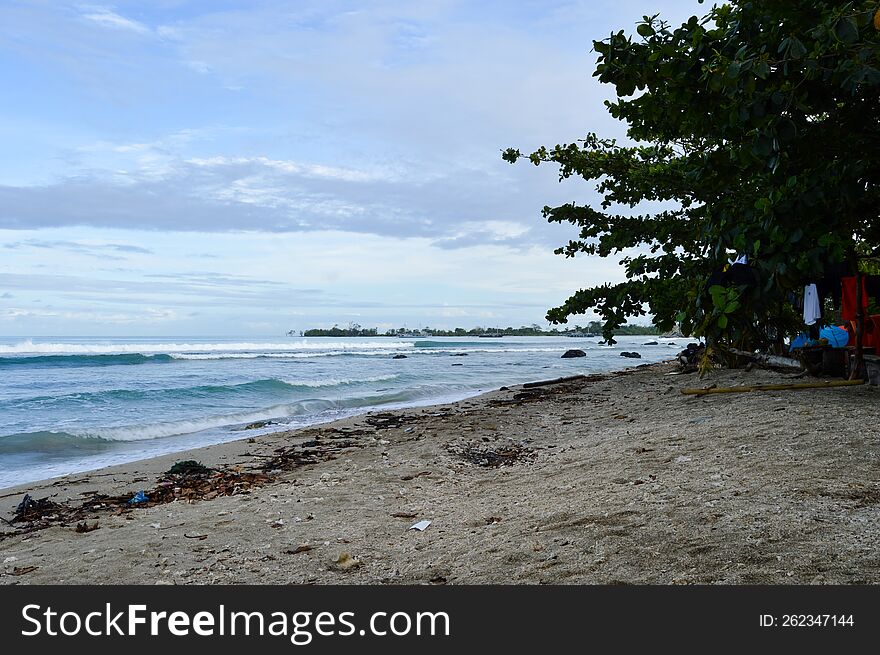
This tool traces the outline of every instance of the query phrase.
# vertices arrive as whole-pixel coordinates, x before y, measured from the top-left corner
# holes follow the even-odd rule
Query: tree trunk
[[[865,321],[864,310],[862,306],[862,284],[863,276],[857,268],[856,275],[856,343],[855,363],[853,369],[850,374],[850,379],[863,375],[864,364],[863,353],[863,338],[865,326]]]

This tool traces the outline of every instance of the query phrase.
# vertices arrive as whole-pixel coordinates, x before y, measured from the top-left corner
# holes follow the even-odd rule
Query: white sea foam
[[[371,348],[362,350],[354,349],[317,351],[313,352],[227,352],[205,353],[168,353],[173,359],[188,360],[212,360],[235,359],[289,359],[312,358],[343,355],[388,355],[395,354],[407,349],[398,349],[392,350]]]
[[[152,424],[89,429],[84,431],[71,431],[74,435],[85,438],[95,438],[111,441],[131,441],[148,440],[194,433],[214,428],[219,428],[256,421],[293,416],[303,413],[306,403],[298,403],[290,405],[279,405],[251,412],[238,413],[194,419]],[[329,407],[331,403],[324,403]]]
[[[282,382],[295,386],[315,388],[353,384],[387,381],[397,379],[400,375],[394,374],[385,375],[362,378],[327,378],[320,380],[301,380],[281,379]]]

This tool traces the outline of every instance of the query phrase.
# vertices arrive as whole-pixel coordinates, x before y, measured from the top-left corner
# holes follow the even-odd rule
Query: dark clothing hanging
[[[818,295],[820,300],[820,304],[824,304],[825,299],[830,296],[832,300],[832,305],[834,309],[838,309],[841,304],[841,278],[852,275],[852,269],[848,263],[829,264],[825,269],[824,276],[816,282]]]

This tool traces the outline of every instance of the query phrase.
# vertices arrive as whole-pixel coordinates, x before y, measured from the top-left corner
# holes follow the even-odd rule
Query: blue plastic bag
[[[148,496],[145,495],[144,491],[138,491],[128,502],[128,504],[137,504],[149,501],[148,500]]]

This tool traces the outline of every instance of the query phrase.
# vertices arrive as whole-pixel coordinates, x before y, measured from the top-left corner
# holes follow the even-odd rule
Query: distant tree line
[[[388,337],[405,336],[470,337],[478,337],[487,335],[520,336],[561,336],[573,333],[601,335],[603,326],[600,321],[591,321],[585,326],[576,325],[564,331],[556,327],[544,329],[538,324],[517,327],[477,327],[469,329],[458,327],[450,330],[436,329],[427,327],[416,330],[410,330],[403,328],[390,329],[380,334],[377,328],[365,328],[357,323],[349,323],[347,327],[339,327],[336,323],[329,329],[314,328],[299,332],[299,336],[312,337],[369,337],[384,336]],[[614,330],[614,335],[660,335],[658,327],[643,325],[622,325]],[[295,332],[291,331],[287,335],[294,336]]]
[[[348,337],[372,337],[379,336],[377,328],[363,328],[360,324],[351,322],[346,328],[341,328],[335,323],[331,329],[311,329],[301,332],[299,336]]]

